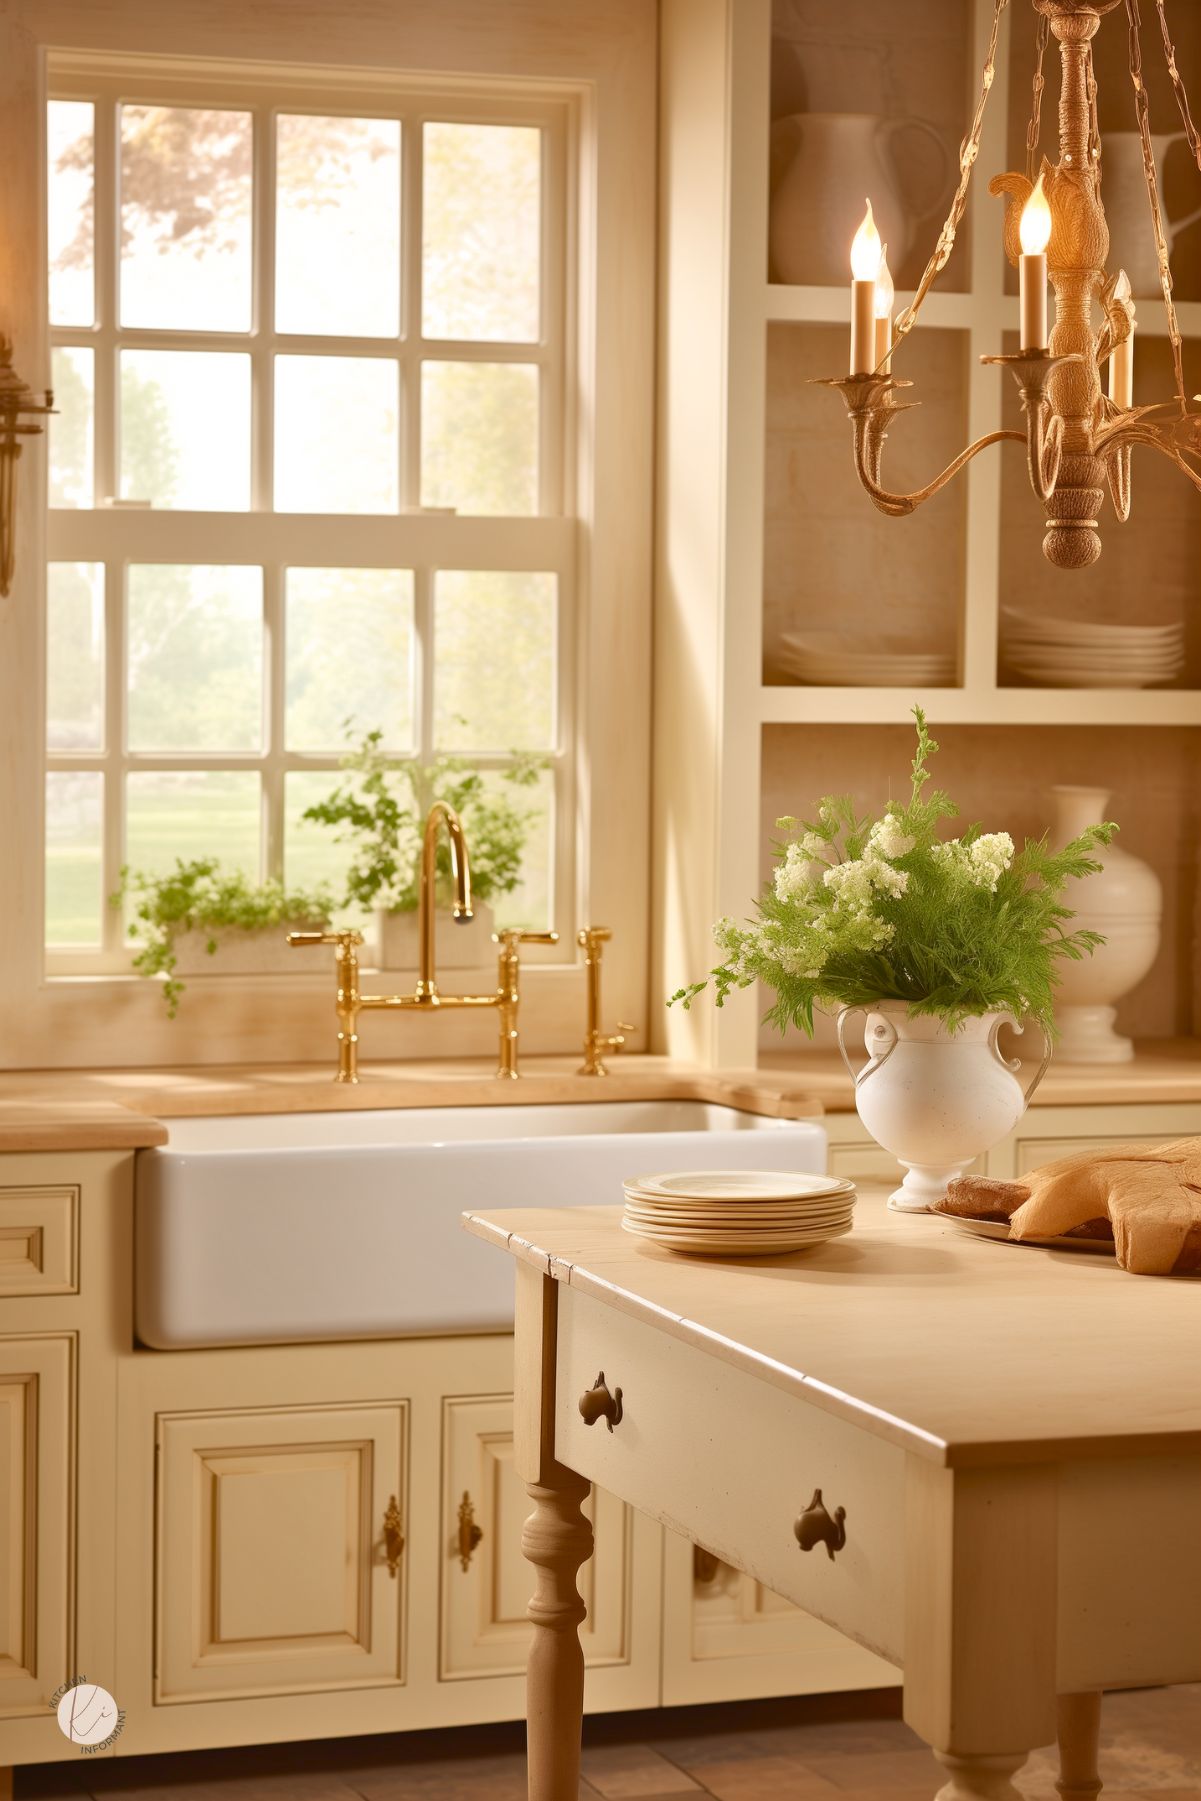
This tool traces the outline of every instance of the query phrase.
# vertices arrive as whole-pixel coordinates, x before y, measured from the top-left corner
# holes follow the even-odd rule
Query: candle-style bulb
[[[879,233],[874,220],[871,203],[868,198],[864,218],[855,234],[851,247],[851,261],[852,275],[856,281],[875,282],[879,274],[883,249]]]
[[[875,317],[879,320],[891,320],[895,296],[895,289],[888,262],[888,245],[884,244],[881,251],[880,264],[876,280],[875,305]]]
[[[1052,231],[1052,215],[1045,192],[1043,175],[1042,171],[1024,207],[1020,218],[1019,235],[1021,250],[1024,255],[1037,255],[1046,251]]]
[[[1132,300],[1132,287],[1127,273],[1123,267],[1119,272],[1115,285],[1113,298],[1115,302],[1124,305]]]

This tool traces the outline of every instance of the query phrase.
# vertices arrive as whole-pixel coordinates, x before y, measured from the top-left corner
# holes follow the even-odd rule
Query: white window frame
[[[116,73],[88,57],[56,55],[50,59],[48,97],[95,104],[95,325],[50,328],[51,346],[89,349],[95,357],[94,507],[49,511],[47,561],[102,564],[105,578],[105,749],[92,753],[47,751],[46,771],[96,771],[103,775],[102,885],[113,891],[125,856],[125,779],[132,771],[251,771],[261,778],[261,873],[282,874],[286,776],[293,771],[334,771],[339,756],[289,751],[284,744],[285,572],[288,567],[379,567],[413,570],[420,759],[433,756],[433,588],[438,570],[538,571],[554,574],[557,586],[556,738],[553,748],[553,925],[561,930],[561,948],[529,947],[529,961],[574,962],[575,812],[576,522],[565,509],[575,490],[574,298],[567,275],[573,228],[568,193],[576,124],[571,99],[472,82],[440,84],[321,72],[268,78],[247,65],[166,66]],[[250,111],[254,129],[253,311],[249,333],[119,327],[119,106],[124,103]],[[274,330],[275,120],[293,112],[400,120],[402,199],[400,335],[395,339],[285,333]],[[542,142],[541,323],[535,343],[425,339],[421,333],[421,135],[425,121],[523,125],[540,129]],[[132,752],[126,745],[125,588],[130,565],[153,562],[247,564],[262,568],[264,585],[264,742],[259,753]],[[121,349],[249,352],[253,425],[250,509],[240,513],[106,507],[105,498],[119,494],[117,376]],[[400,386],[399,514],[294,514],[273,512],[273,359],[277,354],[394,357]],[[424,360],[522,363],[539,368],[539,513],[520,517],[446,516],[420,508],[420,370]],[[101,948],[47,947],[47,976],[122,974],[130,969],[122,915],[104,906]],[[484,769],[504,767],[508,757],[495,750],[472,757]]]

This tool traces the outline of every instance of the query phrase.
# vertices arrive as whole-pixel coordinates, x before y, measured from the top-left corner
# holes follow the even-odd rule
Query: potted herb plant
[[[547,762],[543,756],[519,755],[497,775],[504,788],[488,784],[483,773],[464,759],[445,755],[427,763],[391,757],[381,749],[381,731],[366,733],[341,761],[346,777],[326,799],[307,808],[303,817],[334,829],[338,842],[354,846],[346,880],[346,903],[376,910],[379,967],[391,970],[416,969],[419,959],[417,916],[424,823],[433,802],[443,801],[454,809],[462,821],[469,848],[473,919],[439,935],[438,966],[457,970],[489,967],[493,959],[491,902],[516,890],[534,811],[518,797],[534,785]],[[436,896],[439,909],[449,909],[451,894],[450,848],[443,835],[437,847]]]
[[[782,1030],[795,1025],[812,1037],[815,1009],[837,1011],[840,1050],[854,1078],[857,1110],[869,1132],[909,1170],[890,1203],[902,1210],[924,1210],[945,1191],[947,1181],[1012,1130],[1046,1067],[1054,1032],[1054,992],[1062,960],[1079,960],[1105,941],[1095,931],[1068,929],[1074,914],[1063,902],[1068,883],[1100,868],[1095,855],[1117,828],[1111,823],[1092,824],[1058,852],[1043,837],[1017,851],[1009,834],[970,826],[957,838],[943,838],[940,827],[959,810],[941,790],[924,793],[935,751],[921,708],[914,708],[918,738],[909,801],[863,817],[849,796],[824,797],[814,820],[780,819],[783,840],[773,880],[759,899],[756,918],[742,926],[726,918],[714,927],[723,958],[707,980],[682,989],[671,999],[687,1007],[712,982],[718,1007],[732,991],[761,981],[775,994],[768,1018]],[[1007,1021],[1021,1031],[1026,1018],[1037,1022],[1047,1043],[1042,1068],[1025,1096],[997,1045],[1000,1029]],[[864,1012],[867,1064],[855,1072],[844,1045],[847,1019]]]
[[[128,896],[134,903],[129,931],[137,946],[132,967],[144,977],[162,976],[168,1016],[174,1018],[185,984],[183,976],[203,973],[211,960],[224,973],[258,974],[287,972],[294,966],[286,938],[288,931],[326,929],[332,916],[333,896],[325,889],[288,889],[276,879],[255,883],[239,871],[223,872],[217,859],[176,860],[173,870],[161,877],[123,869],[120,889],[109,898],[112,906],[121,906]]]

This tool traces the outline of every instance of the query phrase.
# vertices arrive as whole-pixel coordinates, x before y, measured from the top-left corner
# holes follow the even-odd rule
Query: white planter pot
[[[1115,843],[1097,853],[1102,870],[1071,885],[1066,901],[1076,913],[1072,928],[1092,928],[1107,940],[1089,958],[1059,962],[1055,1004],[1061,1062],[1118,1063],[1133,1058],[1133,1041],[1115,1032],[1116,1002],[1138,985],[1151,969],[1159,950],[1163,890],[1156,872]],[[1062,845],[1105,818],[1109,794],[1105,789],[1058,785],[1051,790],[1056,802],[1055,843]]]
[[[907,1175],[888,1203],[895,1210],[923,1212],[944,1195],[948,1182],[1009,1133],[1021,1117],[1051,1058],[1049,1043],[1036,1076],[1025,1094],[1014,1073],[1022,1064],[1003,1058],[996,1041],[1003,1024],[1024,1029],[1007,1014],[995,1012],[968,1019],[953,1034],[941,1020],[930,1016],[911,1017],[905,1003],[883,1001],[871,1009],[847,1008],[838,1017],[839,1048],[855,1082],[856,1111],[873,1138],[907,1168]],[[856,1073],[847,1054],[844,1029],[851,1013],[867,1011],[863,1043],[870,1061]]]
[[[486,971],[495,978],[497,948],[492,942],[494,916],[491,907],[484,903],[474,903],[471,921],[455,921],[449,909],[438,909],[435,921],[435,966],[438,977],[450,972]],[[376,944],[379,969],[417,973],[420,960],[420,938],[417,911],[394,912],[380,909],[376,914]]]
[[[211,931],[192,930],[178,934],[173,941],[177,978],[186,979],[210,973],[247,975],[294,973],[298,966],[296,952],[285,942],[290,931],[323,930],[325,921],[300,920],[258,930],[231,927]],[[209,944],[216,944],[216,950],[210,954]]]

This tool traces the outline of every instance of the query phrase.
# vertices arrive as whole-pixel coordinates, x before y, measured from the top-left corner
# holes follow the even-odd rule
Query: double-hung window
[[[348,741],[374,729],[397,758],[463,755],[498,782],[515,753],[543,756],[522,885],[500,908],[504,920],[542,928],[572,923],[574,524],[570,515],[568,112],[532,91],[324,84],[315,76],[266,87],[250,70],[188,75],[183,65],[130,77],[56,60],[47,120],[51,338],[57,407],[50,440],[47,606],[46,943],[50,974],[127,969],[126,920],[107,903],[124,865],[156,874],[193,855],[300,884],[339,879],[347,851],[302,814],[331,788]]]

